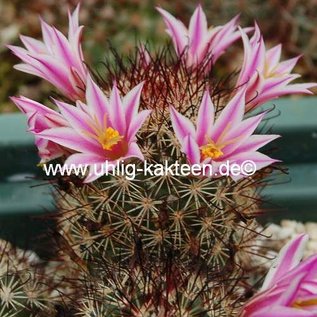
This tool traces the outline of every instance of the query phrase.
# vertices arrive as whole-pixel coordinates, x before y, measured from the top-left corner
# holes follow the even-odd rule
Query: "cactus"
[[[75,178],[64,178],[56,186],[59,211],[56,217],[59,232],[67,241],[68,248],[75,252],[76,260],[86,273],[89,286],[87,292],[76,305],[80,316],[232,316],[237,313],[248,288],[241,261],[250,251],[242,246],[248,241],[255,227],[255,217],[259,211],[259,188],[263,186],[263,178],[271,172],[271,168],[266,168],[250,178],[236,182],[228,177],[216,179],[196,176],[144,176],[144,172],[137,172],[133,179],[127,179],[127,175],[109,175],[88,185]],[[124,94],[137,83],[146,79],[140,106],[153,109],[153,114],[140,133],[138,142],[147,161],[153,164],[162,163],[167,159],[171,162],[186,162],[172,130],[168,110],[169,104],[178,105],[178,109],[184,109],[193,120],[197,115],[197,109],[206,87],[211,87],[212,98],[217,101],[217,113],[221,110],[232,92],[221,82],[216,84],[207,77],[203,78],[195,71],[189,73],[178,59],[171,65],[163,64],[169,57],[168,52],[151,61],[144,70],[143,62],[132,58],[130,63],[115,71],[110,68],[106,78],[117,78],[118,89]],[[99,78],[100,84],[105,91],[109,91],[110,83]],[[136,164],[136,169],[142,169],[143,163],[138,161],[130,161]]]

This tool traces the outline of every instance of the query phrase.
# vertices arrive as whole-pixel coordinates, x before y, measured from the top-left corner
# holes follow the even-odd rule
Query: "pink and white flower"
[[[136,134],[150,113],[149,109],[138,112],[139,104],[143,83],[138,85],[122,98],[120,96],[116,85],[114,85],[109,100],[95,83],[88,76],[86,94],[86,100],[87,104],[77,101],[76,107],[60,101],[55,101],[62,115],[68,123],[70,127],[56,127],[40,132],[38,136],[76,152],[69,156],[65,162],[66,166],[75,165],[87,165],[91,166],[89,175],[84,182],[90,182],[101,176],[96,166],[102,166],[108,161],[108,167],[120,161],[133,157],[143,160],[143,155],[139,147],[136,142]]]
[[[242,310],[241,317],[273,317],[277,316],[294,317],[304,316],[309,317],[317,316],[317,254],[301,262],[306,243],[308,239],[308,235],[302,234],[296,237],[284,246],[280,252],[278,257],[267,275],[261,290],[250,301],[246,303]]]
[[[22,112],[26,114],[28,122],[29,131],[35,134],[35,143],[39,151],[39,155],[41,159],[41,163],[57,158],[65,154],[64,148],[53,142],[42,138],[36,134],[48,129],[58,127],[63,127],[68,126],[67,121],[57,112],[39,103],[25,97],[21,96],[22,97],[11,97],[11,99],[17,106]]]
[[[151,56],[149,52],[145,46],[146,45],[142,44],[138,47],[137,56],[137,60],[140,65],[142,65],[143,69],[145,69],[145,71],[150,64],[151,62]]]
[[[266,102],[284,95],[297,94],[312,94],[310,88],[317,86],[317,83],[298,83],[290,84],[291,82],[300,77],[300,75],[291,73],[300,57],[300,56],[280,62],[281,54],[281,44],[277,45],[266,51],[264,40],[256,23],[255,26],[255,32],[250,40],[244,30],[240,29],[244,47],[244,59],[243,63],[236,86],[244,88],[247,85],[246,97],[247,105],[247,111]]]
[[[204,95],[199,109],[195,127],[191,121],[171,107],[170,111],[172,124],[177,138],[181,144],[182,150],[186,155],[187,159],[190,164],[212,164],[212,171],[214,175],[219,170],[219,166],[228,162],[231,166],[234,163],[240,166],[246,161],[252,161],[258,170],[271,164],[277,161],[257,151],[257,150],[278,137],[278,135],[257,135],[253,133],[263,118],[265,113],[243,120],[245,107],[245,92],[241,90],[237,93],[223,110],[217,119],[215,119],[215,109],[207,90]],[[236,180],[245,177],[243,173],[229,176]]]
[[[69,30],[67,38],[58,30],[54,27],[41,20],[41,24],[43,37],[43,42],[27,36],[20,36],[25,48],[10,45],[8,46],[15,55],[21,59],[23,63],[15,65],[15,69],[38,76],[46,80],[52,84],[71,100],[83,99],[85,85],[88,72],[85,65],[81,45],[81,41],[83,26],[79,26],[78,18],[79,10],[79,5],[71,15],[69,12]]]
[[[173,41],[174,47],[178,56],[182,56],[185,60],[188,67],[196,66],[203,62],[207,58],[211,58],[211,64],[214,64],[221,55],[237,40],[241,37],[241,35],[237,28],[239,16],[235,17],[225,25],[212,28],[208,28],[206,16],[200,4],[198,6],[191,17],[188,29],[186,27],[181,21],[177,19],[164,9],[158,7],[157,9],[162,15],[167,28],[167,32],[171,37]]]

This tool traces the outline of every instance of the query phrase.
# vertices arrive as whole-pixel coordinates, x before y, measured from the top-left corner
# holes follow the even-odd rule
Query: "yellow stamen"
[[[311,306],[316,306],[317,304],[317,298],[312,298],[314,299],[303,300],[299,300],[295,301],[292,305],[295,309],[296,308],[300,309]]]
[[[117,144],[122,140],[123,136],[120,135],[118,131],[110,127],[107,128],[107,129],[100,134],[98,136],[98,140],[102,146],[104,150],[111,150],[113,146]]]
[[[91,122],[88,123],[89,127],[91,128],[93,132],[85,131],[83,131],[87,136],[92,138],[98,141],[101,145],[103,149],[108,151],[112,150],[112,147],[120,142],[123,138],[116,129],[114,129],[111,127],[106,127],[107,125],[107,119],[106,114],[103,119],[103,125],[99,122],[96,116],[93,117]]]
[[[222,152],[220,147],[215,144],[215,143],[211,141],[205,145],[201,146],[201,154],[203,159],[209,158],[216,159],[223,155],[223,152]]]

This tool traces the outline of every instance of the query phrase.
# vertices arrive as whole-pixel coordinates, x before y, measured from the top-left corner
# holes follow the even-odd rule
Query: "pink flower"
[[[238,15],[226,24],[222,26],[218,26],[214,28],[208,28],[206,16],[200,5],[199,4],[191,18],[188,30],[184,24],[162,8],[156,8],[162,15],[167,28],[167,33],[171,36],[177,55],[185,58],[187,67],[190,67],[201,64],[206,58],[211,58],[212,64],[214,64],[221,55],[237,40],[241,37],[238,30],[237,31]]]
[[[138,47],[137,54],[137,60],[140,65],[142,65],[143,69],[147,69],[151,62],[151,57],[149,52],[145,46],[146,45],[142,44]]]
[[[281,62],[280,63],[281,53],[281,45],[274,46],[272,49],[266,50],[263,38],[257,25],[255,23],[255,31],[253,36],[250,40],[244,31],[240,29],[244,46],[244,60],[240,74],[236,85],[242,87],[247,86],[246,98],[247,104],[247,110],[253,108],[273,99],[284,95],[295,94],[311,94],[313,93],[307,89],[317,86],[317,83],[293,84],[289,84],[301,75],[297,74],[290,74],[296,64],[300,56]]]
[[[54,27],[49,25],[42,20],[41,23],[43,38],[43,42],[27,36],[20,36],[21,40],[26,48],[15,46],[8,46],[14,54],[22,60],[22,64],[15,65],[15,69],[38,76],[46,80],[58,88],[64,95],[73,100],[81,99],[84,95],[84,87],[86,82],[87,70],[83,61],[84,60],[81,45],[81,39],[83,26],[79,26],[78,19],[79,7],[78,5],[72,15],[69,12],[69,28],[68,39],[58,30]]]
[[[39,103],[24,97],[11,97],[11,99],[17,106],[22,112],[26,114],[28,122],[29,131],[35,134],[42,132],[42,131],[50,128],[67,126],[68,124],[59,113]],[[38,148],[40,157],[42,162],[49,161],[58,157],[59,157],[66,152],[61,147],[53,142],[47,140],[35,135],[35,143]]]
[[[282,248],[278,257],[267,275],[263,285],[261,291],[250,300],[243,308],[241,317],[273,317],[277,316],[294,317],[304,316],[309,317],[317,316],[317,256],[313,256],[300,263],[308,236],[303,234],[296,237]]]
[[[112,90],[110,100],[106,97],[99,87],[98,87],[89,76],[87,82],[86,97],[87,104],[77,101],[76,107],[59,101],[55,101],[60,110],[62,115],[69,123],[69,127],[55,127],[44,131],[38,134],[39,136],[76,152],[67,158],[65,165],[87,165],[91,166],[89,175],[84,182],[90,182],[101,176],[95,166],[102,166],[107,160],[109,164],[115,164],[119,161],[134,157],[143,160],[143,155],[136,142],[136,134],[149,114],[149,110],[138,111],[140,97],[143,84],[140,84],[131,90],[125,97],[121,98],[115,84]]]
[[[234,163],[240,166],[247,160],[253,162],[257,170],[267,166],[276,161],[256,150],[278,137],[277,135],[252,135],[252,134],[263,118],[265,113],[243,120],[245,105],[245,92],[241,91],[234,97],[222,111],[218,118],[215,121],[215,109],[207,90],[204,95],[199,109],[195,127],[193,123],[188,119],[171,107],[171,118],[174,131],[190,164],[212,164],[212,171],[214,175],[218,172],[220,166],[228,162],[232,165]],[[242,178],[246,175],[235,173],[236,175],[229,175],[234,179]]]

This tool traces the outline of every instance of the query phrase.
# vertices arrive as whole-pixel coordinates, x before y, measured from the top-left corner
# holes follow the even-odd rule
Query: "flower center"
[[[119,143],[123,138],[124,137],[120,135],[118,131],[110,127],[108,127],[108,128],[98,135],[98,140],[102,146],[103,149],[106,150],[111,150],[113,146]]]
[[[270,69],[269,62],[266,61],[264,65],[264,70],[263,72],[264,78],[268,79],[269,78],[275,78],[283,76],[285,74],[279,73],[277,71],[277,66],[273,67],[275,68]]]
[[[213,141],[211,141],[205,145],[201,146],[200,151],[201,149],[201,154],[203,159],[209,158],[214,159],[216,159],[222,156],[223,154],[220,147],[216,145]]]

